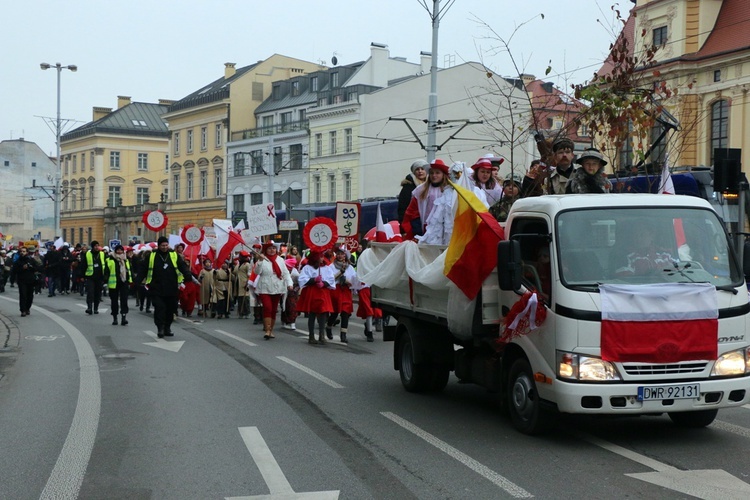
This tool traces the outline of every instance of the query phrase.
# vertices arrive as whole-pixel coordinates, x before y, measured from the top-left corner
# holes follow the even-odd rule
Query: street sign
[[[298,221],[294,220],[282,220],[284,221],[279,221],[279,231],[296,231],[299,229],[299,225]]]
[[[117,239],[112,239],[110,240],[109,241],[109,247],[110,249],[114,249],[116,246],[121,245],[121,240]]]

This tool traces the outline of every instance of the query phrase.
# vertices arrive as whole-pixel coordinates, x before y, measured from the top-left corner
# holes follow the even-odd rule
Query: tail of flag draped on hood
[[[495,252],[498,242],[504,238],[504,233],[502,228],[474,193],[456,184],[451,182],[458,196],[452,236],[446,253],[444,273],[471,301],[475,298],[481,288],[483,282],[496,265]]]
[[[601,331],[601,354],[603,360],[617,362],[672,363],[687,361],[717,359],[718,315],[718,296],[714,286],[707,283],[669,283],[648,285],[600,285],[600,292],[602,316]]]
[[[231,221],[214,219],[214,227],[216,235],[217,246],[218,254],[214,263],[215,267],[219,268],[224,261],[231,256],[231,252],[236,246],[242,244],[244,246],[245,242],[241,235],[234,230],[231,224]]]

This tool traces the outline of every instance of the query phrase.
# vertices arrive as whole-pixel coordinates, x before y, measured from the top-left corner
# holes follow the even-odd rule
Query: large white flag
[[[660,184],[659,194],[675,194],[675,190],[674,186],[669,169],[669,156],[668,153],[665,157],[664,163],[661,175]]]

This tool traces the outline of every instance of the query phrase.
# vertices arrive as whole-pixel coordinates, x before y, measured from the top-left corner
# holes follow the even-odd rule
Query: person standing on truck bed
[[[415,239],[415,236],[424,234],[427,220],[437,200],[441,197],[448,186],[449,167],[440,159],[435,159],[430,165],[428,181],[416,187],[412,193],[411,201],[405,213],[401,226],[406,239]]]
[[[526,175],[523,182],[521,192],[526,196],[533,195],[533,193],[545,194],[566,194],[566,187],[569,180],[574,172],[574,142],[568,138],[565,137],[555,140],[552,146],[555,163],[555,168],[551,169],[542,162],[532,166]],[[539,189],[541,186],[541,193]]]
[[[607,163],[600,151],[595,148],[587,148],[575,162],[582,166],[576,170],[567,182],[566,189],[566,193],[570,194],[593,193],[609,193],[611,190],[611,184],[604,172],[604,167]]]
[[[491,206],[500,201],[503,195],[503,189],[499,181],[495,178],[495,174],[498,170],[497,166],[493,165],[489,158],[482,157],[470,168],[473,170],[473,184],[478,188],[484,192],[488,205]]]
[[[410,168],[411,172],[401,182],[401,190],[398,196],[398,204],[397,213],[399,222],[403,221],[404,216],[412,198],[412,194],[415,188],[426,181],[428,176],[427,171],[429,164],[425,160],[419,159],[412,163]]]

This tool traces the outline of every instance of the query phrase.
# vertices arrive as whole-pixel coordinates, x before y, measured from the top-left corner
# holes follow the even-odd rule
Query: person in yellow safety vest
[[[185,279],[189,279],[199,283],[192,275],[189,266],[184,259],[178,258],[177,253],[169,249],[168,238],[161,236],[157,241],[158,247],[149,257],[147,265],[147,275],[143,282],[147,289],[154,308],[154,322],[157,328],[157,335],[160,339],[166,336],[173,336],[171,325],[178,310],[178,298],[180,287]]]
[[[111,313],[113,317],[113,321],[112,325],[118,325],[118,313],[121,314],[121,324],[124,326],[128,324],[126,316],[129,311],[128,302],[129,293],[132,282],[132,275],[129,262],[122,245],[115,246],[114,252],[107,260],[106,277],[107,275],[107,284],[111,301]]]
[[[105,255],[100,246],[98,241],[95,240],[91,242],[90,250],[86,252],[81,259],[82,273],[85,278],[86,286],[86,299],[87,305],[86,314],[98,314],[98,307],[101,300],[102,290],[104,283]]]

